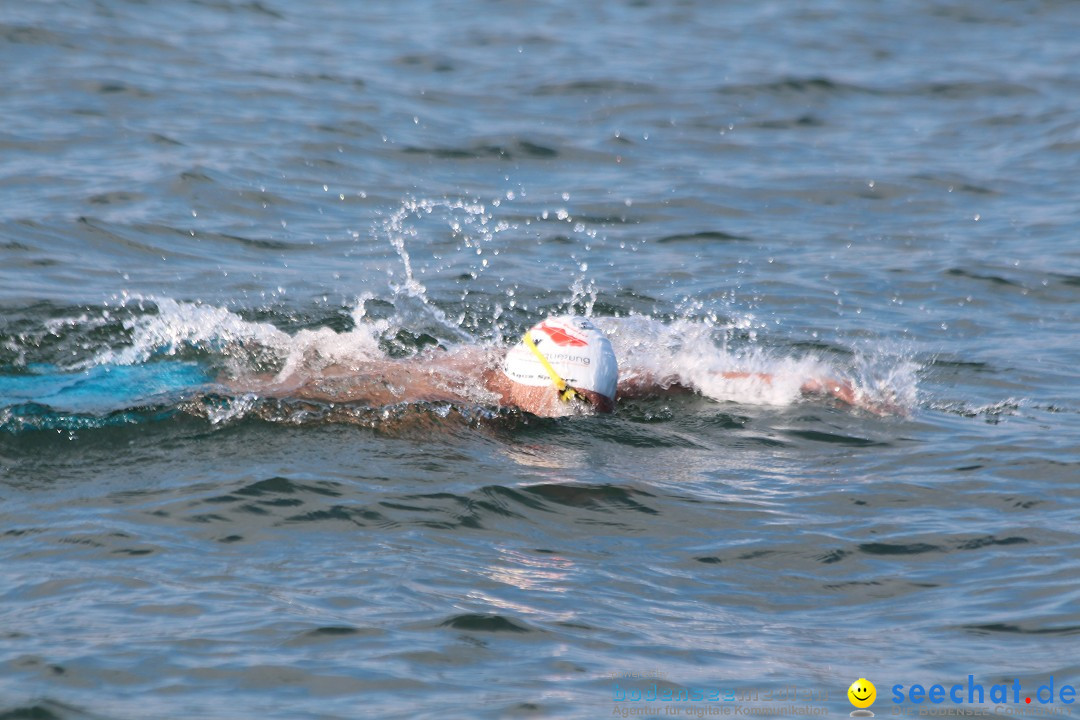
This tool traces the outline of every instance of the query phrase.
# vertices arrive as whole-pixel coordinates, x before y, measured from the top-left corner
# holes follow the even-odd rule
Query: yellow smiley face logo
[[[864,678],[859,678],[848,688],[848,697],[851,703],[857,708],[867,708],[873,704],[876,698],[876,688],[872,683]]]

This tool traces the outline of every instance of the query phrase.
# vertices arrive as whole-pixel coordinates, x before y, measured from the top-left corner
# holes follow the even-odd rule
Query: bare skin
[[[294,372],[285,377],[262,375],[228,383],[233,391],[252,392],[267,397],[314,400],[329,403],[354,403],[377,407],[402,403],[443,402],[462,404],[487,404],[519,409],[545,418],[578,413],[611,413],[617,402],[593,392],[578,389],[581,398],[563,403],[553,386],[527,386],[511,380],[500,370],[501,356],[478,348],[464,348],[453,351],[426,353],[415,358],[370,360],[356,365],[332,365],[310,373]],[[624,374],[617,387],[617,400],[624,400],[694,393],[693,388],[680,384],[675,376],[661,377],[631,371]],[[803,395],[834,399],[846,405],[883,415],[898,410],[863,398],[850,382],[826,377],[809,379],[800,386]],[[755,380],[771,386],[775,377],[766,373],[722,372],[718,376],[730,380]]]
[[[636,397],[650,397],[664,394],[693,392],[692,388],[679,384],[676,377],[658,378],[648,375],[636,375],[624,380],[620,380],[618,387],[618,399],[630,399]],[[847,381],[830,378],[813,378],[803,382],[800,388],[801,393],[806,396],[817,396],[830,397],[850,406],[868,409],[873,409],[865,400],[861,399],[853,385]],[[735,372],[719,372],[718,376],[727,380],[755,380],[771,386],[775,376],[765,373]]]

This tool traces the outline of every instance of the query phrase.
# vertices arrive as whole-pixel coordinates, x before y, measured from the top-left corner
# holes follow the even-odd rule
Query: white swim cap
[[[531,328],[527,334],[554,371],[572,388],[596,392],[614,401],[618,377],[617,361],[611,343],[589,320],[579,317],[564,316],[549,318]],[[513,381],[529,386],[551,386],[555,382],[536,354],[524,339],[508,351],[503,366],[504,373]]]

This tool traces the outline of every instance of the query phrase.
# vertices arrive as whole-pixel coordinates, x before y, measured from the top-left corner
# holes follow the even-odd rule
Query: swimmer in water
[[[543,417],[614,412],[617,401],[696,392],[694,388],[680,383],[675,375],[659,376],[633,369],[621,378],[615,353],[608,338],[585,317],[550,317],[534,326],[501,358],[482,348],[463,348],[446,352],[424,353],[409,359],[384,359],[363,362],[355,366],[329,366],[313,376],[293,371],[281,376],[264,376],[242,384],[232,381],[230,389],[272,397],[377,406],[421,402],[447,402],[459,404],[490,404],[517,409]],[[828,398],[881,415],[900,410],[865,398],[847,381],[825,377],[808,379],[801,384],[802,395]],[[773,384],[774,376],[765,373],[721,372],[716,375],[725,380]]]

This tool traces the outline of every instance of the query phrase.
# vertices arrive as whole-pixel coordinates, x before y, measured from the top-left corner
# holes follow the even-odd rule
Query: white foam
[[[226,424],[236,419],[244,417],[256,406],[258,399],[256,395],[249,393],[232,398],[230,402],[220,406],[209,405],[204,408],[208,419],[212,425],[217,426]]]
[[[637,375],[689,387],[716,401],[760,405],[787,406],[800,400],[803,383],[815,380],[835,380],[850,384],[861,401],[880,404],[904,413],[915,407],[918,365],[894,353],[861,351],[852,362],[843,365],[812,354],[797,355],[787,351],[764,349],[753,341],[728,344],[733,330],[744,334],[756,327],[752,315],[721,322],[715,318],[679,319],[667,322],[636,314],[625,318],[591,318],[612,342],[623,379]],[[82,366],[139,363],[159,355],[173,355],[192,347],[219,356],[230,373],[239,376],[257,371],[268,359],[281,382],[293,375],[312,376],[331,365],[360,368],[363,363],[386,358],[378,343],[406,320],[370,320],[364,315],[367,296],[359,298],[351,313],[355,327],[343,333],[326,327],[289,333],[269,323],[246,320],[228,308],[158,297],[126,298],[124,302],[157,307],[157,313],[148,312],[124,321],[131,335],[131,344],[102,352]],[[466,341],[456,348],[479,348],[499,356],[506,348],[495,341],[486,342]],[[748,373],[746,378],[724,378],[723,373]]]
[[[594,322],[607,333],[615,349],[624,378],[639,374],[692,388],[713,400],[745,404],[786,406],[801,400],[803,384],[817,380],[835,380],[851,384],[857,396],[869,403],[887,403],[904,413],[915,405],[917,364],[901,358],[884,355],[857,355],[854,367],[844,367],[813,354],[795,355],[770,351],[753,344],[732,351],[725,339],[733,329],[745,330],[753,325],[752,317],[738,318],[724,325],[710,320],[676,320],[668,324],[644,315],[625,318],[593,318]],[[724,378],[723,373],[748,373],[746,378]],[[768,375],[771,380],[765,381],[759,375]]]
[[[364,320],[364,298],[360,298],[351,314],[355,324],[352,330],[340,333],[326,327],[313,330],[302,330],[290,338],[283,348],[287,353],[284,365],[277,377],[283,379],[296,371],[311,372],[334,364],[354,366],[365,361],[385,357],[379,346],[379,336],[390,328],[390,322],[383,320],[370,322]]]
[[[106,364],[128,365],[143,362],[156,355],[175,355],[187,346],[218,353],[224,356],[244,358],[263,353],[282,363],[282,374],[288,374],[302,367],[314,370],[333,364],[355,364],[384,355],[378,345],[378,337],[390,327],[387,321],[368,321],[364,319],[363,297],[351,312],[356,324],[352,330],[340,333],[328,328],[300,331],[292,336],[269,323],[249,321],[226,308],[199,303],[180,302],[169,298],[135,298],[141,304],[154,304],[158,313],[141,315],[125,322],[125,328],[131,332],[131,344],[120,348],[111,348],[97,355],[83,366]]]

